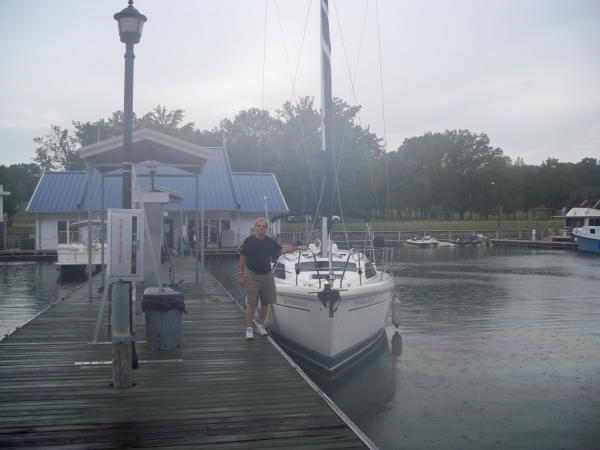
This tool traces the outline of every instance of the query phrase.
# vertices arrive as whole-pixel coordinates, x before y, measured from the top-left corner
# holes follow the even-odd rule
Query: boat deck
[[[119,448],[209,448],[213,449],[272,448],[365,448],[373,445],[354,426],[333,410],[327,397],[316,391],[303,379],[299,370],[272,345],[270,338],[243,339],[243,316],[237,303],[209,273],[203,273],[200,286],[191,286],[185,297],[187,312],[183,317],[184,342],[181,350],[153,351],[144,342],[143,313],[138,309],[137,350],[141,367],[134,372],[135,388],[117,391],[111,387],[111,347],[104,325],[98,344],[92,342],[101,297],[88,300],[88,286],[83,286],[11,335],[0,343],[0,448],[114,449]],[[175,258],[178,279],[183,278],[193,283],[194,263],[192,257]]]

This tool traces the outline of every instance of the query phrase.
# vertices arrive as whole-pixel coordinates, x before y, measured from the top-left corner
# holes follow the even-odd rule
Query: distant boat
[[[405,243],[410,246],[419,247],[421,248],[434,247],[439,245],[439,241],[432,237],[433,236],[425,235],[421,237],[414,236],[406,240]]]
[[[90,223],[92,227],[92,231],[88,233],[88,221],[84,220],[75,223],[71,223],[69,227],[69,235],[74,238],[70,243],[57,244],[57,260],[56,264],[60,269],[61,277],[66,274],[84,273],[89,261],[88,254],[88,238],[92,238],[91,253],[91,264],[94,266],[100,266],[104,263],[103,252],[106,256],[106,243],[103,238],[105,226],[100,220],[92,220]]]
[[[469,238],[457,238],[450,241],[454,245],[463,247],[464,246],[478,246],[486,243],[487,239],[484,235],[480,234],[476,234]]]
[[[574,207],[566,214],[566,225],[571,227],[572,233],[576,240],[580,251],[600,254],[600,209],[598,209],[600,203],[600,199],[593,207],[589,208],[582,205]]]

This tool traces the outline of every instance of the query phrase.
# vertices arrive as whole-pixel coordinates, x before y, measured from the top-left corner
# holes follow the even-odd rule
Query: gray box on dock
[[[142,301],[142,308],[145,314],[146,330],[146,341],[153,348],[159,350],[174,349],[180,347],[182,342],[182,314],[185,310],[184,297],[182,293],[169,288],[163,288],[151,287],[144,290]]]

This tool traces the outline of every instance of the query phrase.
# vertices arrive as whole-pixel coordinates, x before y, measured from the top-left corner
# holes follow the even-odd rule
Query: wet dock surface
[[[137,350],[141,367],[134,372],[135,387],[127,390],[112,389],[111,347],[105,325],[96,344],[91,344],[101,300],[95,285],[93,292],[99,296],[89,301],[87,287],[80,288],[21,328],[0,343],[0,447],[81,449],[146,448],[365,448],[365,444],[264,337],[245,341],[242,313],[236,303],[209,273],[201,274],[201,286],[191,286],[186,295],[187,314],[183,316],[184,344],[179,350],[154,351],[145,344],[142,310],[137,308]],[[193,283],[193,259],[179,257],[177,279],[185,278],[187,284]]]

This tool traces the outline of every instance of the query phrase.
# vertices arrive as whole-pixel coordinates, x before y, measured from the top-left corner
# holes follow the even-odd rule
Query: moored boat
[[[60,271],[61,277],[71,274],[80,274],[84,273],[89,263],[94,267],[94,271],[105,264],[107,247],[105,240],[104,233],[105,226],[98,220],[93,220],[90,222],[84,220],[70,224],[68,236],[70,242],[57,244],[57,259],[56,264]],[[90,247],[88,249],[88,239],[92,240]],[[88,225],[91,225],[91,233],[88,229]]]
[[[600,254],[600,209],[597,208],[600,204],[600,200],[590,208],[583,205],[577,206],[571,209],[566,216],[566,222],[567,226],[571,227],[572,233],[577,242],[579,251],[595,253]]]
[[[484,235],[480,234],[474,234],[469,238],[464,238],[460,237],[449,241],[455,245],[463,247],[466,246],[478,246],[486,243],[487,239]]]
[[[425,235],[421,237],[414,236],[406,240],[405,243],[410,246],[419,247],[421,248],[434,247],[439,245],[439,241],[432,237],[433,236]]]
[[[334,161],[332,139],[333,107],[331,83],[330,44],[328,11],[328,0],[321,0],[322,119],[322,139],[324,162],[323,200],[318,214],[321,218],[321,238],[304,251],[299,251],[279,257],[275,266],[275,278],[277,289],[277,303],[272,305],[268,328],[273,337],[287,350],[325,371],[331,373],[355,361],[378,343],[384,336],[385,321],[391,304],[394,286],[394,277],[385,272],[362,252],[354,250],[339,250],[328,232],[330,225],[340,219],[333,214]]]
[[[326,371],[335,371],[369,350],[383,337],[385,321],[391,303],[394,281],[391,275],[380,270],[362,253],[352,250],[339,250],[334,243],[328,257],[324,257],[313,245],[310,250],[281,256],[275,266],[278,300],[272,307],[268,329],[285,348]]]

